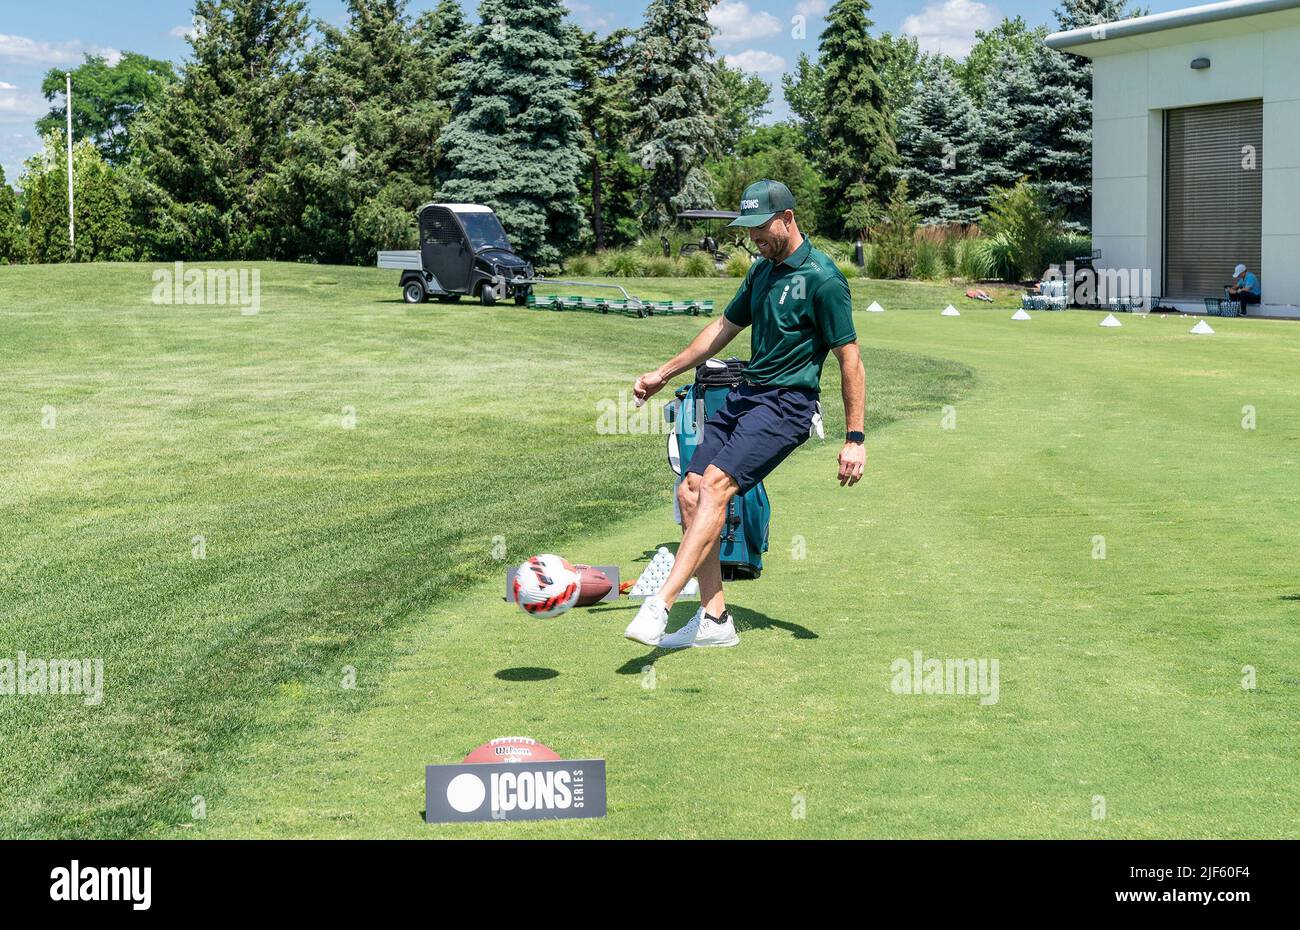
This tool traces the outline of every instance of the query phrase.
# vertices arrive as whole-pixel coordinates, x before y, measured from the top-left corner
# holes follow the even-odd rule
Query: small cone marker
[[[1029,314],[1022,308],[1019,308],[1011,318],[1013,320],[1030,320],[1031,318]]]
[[[878,313],[884,312],[884,308],[877,302],[873,301],[867,308],[867,312]]]
[[[949,304],[941,313],[941,315],[951,317],[960,316],[960,313],[953,305]]]
[[[1190,331],[1191,334],[1214,334],[1215,331],[1204,320],[1200,320]]]
[[[1112,314],[1107,314],[1107,316],[1098,324],[1103,327],[1118,327],[1122,326],[1121,322]]]

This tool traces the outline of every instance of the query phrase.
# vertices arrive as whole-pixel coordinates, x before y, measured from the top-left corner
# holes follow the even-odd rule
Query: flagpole
[[[75,230],[74,207],[73,168],[72,108],[72,89],[71,74],[67,71],[66,76],[67,145],[68,202],[69,222],[69,234],[71,255],[75,261]]]

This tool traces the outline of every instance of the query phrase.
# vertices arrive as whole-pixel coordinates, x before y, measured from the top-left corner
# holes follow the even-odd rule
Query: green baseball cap
[[[795,200],[788,187],[779,181],[763,179],[748,186],[743,193],[740,205],[740,216],[728,224],[729,227],[756,227],[764,225],[776,214],[788,209],[793,210],[795,206]]]

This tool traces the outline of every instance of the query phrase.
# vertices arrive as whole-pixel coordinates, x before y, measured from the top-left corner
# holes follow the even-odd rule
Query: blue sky
[[[129,50],[181,62],[189,49],[183,37],[191,21],[191,0],[46,0],[40,3],[0,0],[0,163],[12,185],[25,159],[40,148],[33,122],[50,107],[38,90],[46,70],[77,65],[88,51],[110,55]],[[721,0],[714,9],[715,49],[733,64],[773,82],[773,120],[788,115],[778,86],[782,71],[792,69],[801,51],[815,55],[817,37],[831,0]],[[986,29],[1007,16],[1021,15],[1032,24],[1054,25],[1056,0],[880,0],[873,5],[877,31],[915,34],[924,48],[961,56],[968,50],[976,29]],[[639,23],[645,4],[615,0],[566,0],[575,21],[599,32]],[[342,23],[345,6],[343,0],[309,0],[313,17]],[[1147,0],[1153,13],[1191,4],[1177,0]],[[411,9],[418,11],[434,6],[437,0],[412,0]],[[799,39],[796,17],[805,17],[805,35]],[[461,0],[468,12],[476,8],[476,0]]]

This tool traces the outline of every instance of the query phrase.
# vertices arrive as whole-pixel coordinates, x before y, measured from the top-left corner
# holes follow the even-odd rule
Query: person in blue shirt
[[[1238,264],[1233,271],[1234,284],[1226,289],[1228,299],[1240,302],[1243,309],[1250,304],[1259,304],[1261,298],[1259,281],[1256,275],[1248,271],[1245,264]]]

